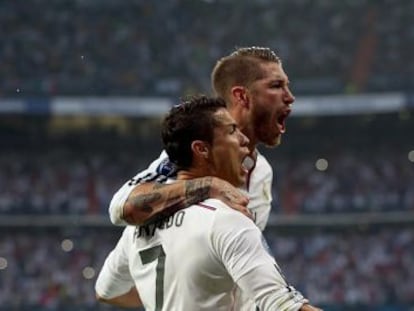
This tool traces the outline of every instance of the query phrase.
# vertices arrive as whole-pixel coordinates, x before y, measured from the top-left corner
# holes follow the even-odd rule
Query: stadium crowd
[[[354,228],[348,231],[320,233],[316,232],[284,236],[281,232],[268,233],[267,238],[271,248],[288,279],[299,288],[316,304],[326,307],[326,310],[387,310],[396,311],[401,309],[388,307],[397,304],[409,306],[414,304],[414,228],[382,229],[374,229],[363,231]],[[102,310],[108,310],[94,301],[94,281],[106,255],[116,242],[120,232],[111,228],[107,229],[45,230],[27,234],[27,228],[7,233],[2,231],[0,238],[0,310],[36,310],[36,306],[45,310]],[[327,308],[333,305],[339,308]],[[378,306],[389,306],[383,309]]]
[[[312,213],[316,214],[327,213],[372,212],[402,211],[414,210],[414,163],[408,160],[407,155],[394,152],[383,153],[379,155],[366,155],[355,152],[344,152],[332,156],[328,155],[326,159],[305,159],[274,163],[273,166],[280,168],[277,172],[281,181],[281,191],[276,190],[275,197],[280,193],[282,201],[281,205],[283,213]],[[318,161],[326,161],[326,170],[322,167],[318,167]]]
[[[269,46],[278,51],[292,80],[292,89],[297,94],[309,94],[384,91],[411,91],[414,86],[414,52],[413,1],[377,0],[330,1],[322,0],[280,0],[277,6],[270,0],[251,1],[243,0],[234,1],[210,0],[122,1],[104,0],[0,1],[0,26],[3,32],[0,47],[0,98],[23,96],[27,98],[67,95],[92,96],[118,95],[178,97],[193,91],[210,91],[209,73],[216,59],[238,46],[257,44]],[[378,122],[370,133],[344,122],[350,140],[341,142],[338,132],[322,125],[316,139],[311,142],[304,137],[291,143],[298,149],[287,154],[285,141],[277,152],[271,151],[267,157],[275,170],[273,214],[310,214],[366,212],[414,211],[414,163],[407,160],[407,154],[413,147],[408,133],[413,129],[397,131],[389,122]],[[125,141],[112,145],[118,138],[94,133],[80,135],[89,148],[77,148],[77,144],[60,141],[54,149],[42,135],[30,135],[41,128],[38,122],[20,121],[23,135],[5,130],[6,114],[0,129],[0,217],[12,215],[106,215],[111,196],[125,180],[144,168],[160,151],[154,143],[142,142],[132,135]],[[288,279],[307,295],[314,304],[336,311],[413,311],[414,300],[414,228],[402,226],[398,228],[353,228],[329,232],[314,227],[311,233],[299,230],[293,234],[283,234],[279,229],[266,231],[268,242]],[[69,227],[28,228],[0,227],[0,310],[116,310],[96,303],[93,288],[97,272],[119,237],[120,229],[113,227],[86,228],[69,225]],[[332,146],[316,158],[315,152],[325,137]],[[362,136],[367,140],[356,148],[346,144]],[[101,149],[104,139],[110,147]],[[303,149],[310,144],[311,154]],[[378,135],[384,145],[376,144]]]
[[[112,195],[126,180],[145,167],[158,154],[154,151],[153,158],[147,157],[138,158],[134,153],[116,155],[110,152],[98,152],[81,154],[68,150],[55,151],[51,150],[46,153],[40,152],[9,152],[0,154],[0,215],[33,214],[58,214],[87,215],[106,214]],[[274,182],[274,196],[280,204],[280,208],[275,206],[272,212],[289,214],[308,213],[384,212],[391,211],[414,211],[414,163],[409,161],[406,154],[395,152],[382,153],[372,157],[350,152],[327,155],[328,167],[325,171],[315,168],[316,159],[308,158],[294,159],[284,158],[272,163],[280,183]]]
[[[100,0],[78,1],[66,0],[62,1],[30,0],[26,1],[1,1],[0,6],[0,27],[2,31],[0,54],[0,96],[109,95],[167,95],[177,97],[195,90],[205,92],[209,91],[209,73],[216,59],[238,46],[257,44],[269,46],[279,52],[290,75],[294,80],[294,90],[299,93],[326,93],[365,90],[370,91],[407,90],[413,86],[414,67],[412,63],[414,30],[411,22],[414,5],[412,1],[368,1],[282,0],[276,5],[271,1],[237,1],[237,10],[233,10],[235,1],[180,0],[156,1],[129,0],[119,1]]]

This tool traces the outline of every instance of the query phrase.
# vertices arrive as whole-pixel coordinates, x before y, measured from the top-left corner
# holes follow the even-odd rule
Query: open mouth
[[[280,133],[285,133],[286,129],[286,120],[290,113],[290,111],[288,111],[280,115],[277,119],[277,126],[279,130]]]
[[[250,156],[248,155],[243,159],[242,164],[242,169],[247,172],[248,172],[253,168],[255,164],[254,159]]]

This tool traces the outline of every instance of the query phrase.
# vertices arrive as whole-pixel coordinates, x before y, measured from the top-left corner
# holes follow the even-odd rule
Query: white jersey
[[[246,187],[247,191],[245,190],[250,200],[248,206],[254,217],[256,225],[263,231],[267,224],[271,208],[272,198],[272,189],[273,173],[272,168],[264,156],[257,151],[257,157],[255,165],[248,175]]]
[[[255,222],[260,230],[264,230],[268,220],[271,208],[272,196],[271,188],[273,179],[273,172],[270,165],[263,155],[257,151],[257,158],[254,166],[249,172],[245,187],[241,191],[248,195],[249,199],[248,207],[254,216]],[[157,159],[151,163],[147,169],[139,173],[134,177],[123,185],[114,195],[109,208],[109,212],[112,223],[120,225],[126,225],[122,218],[123,207],[128,197],[137,184],[144,182],[152,181],[165,182],[168,178],[175,177],[176,172],[173,166],[169,161],[168,156],[164,150]],[[256,307],[253,301],[249,299],[246,295],[239,290],[235,290],[236,297],[234,310],[243,311],[255,311]]]
[[[289,287],[281,275],[274,259],[268,252],[260,230],[251,220],[216,199],[210,199],[177,212],[160,223],[144,226],[127,226],[116,247],[107,258],[96,283],[96,292],[102,297],[109,299],[126,292],[135,284],[146,310],[166,310],[170,311],[199,310],[233,310],[233,290],[236,284],[255,302],[260,310],[298,310],[306,300],[294,288]],[[129,270],[129,281],[126,274]]]
[[[257,151],[257,159],[255,165],[249,173],[245,189],[240,189],[247,194],[250,200],[248,207],[254,216],[256,225],[263,231],[267,223],[271,208],[272,196],[272,191],[271,191],[273,176],[272,168],[266,159]],[[164,150],[158,158],[152,162],[147,169],[139,173],[133,178],[127,182],[116,192],[111,201],[109,211],[111,222],[118,225],[126,225],[122,218],[123,207],[129,195],[137,184],[148,181],[155,181],[164,182],[169,178],[174,177],[176,172],[169,161],[166,153]]]

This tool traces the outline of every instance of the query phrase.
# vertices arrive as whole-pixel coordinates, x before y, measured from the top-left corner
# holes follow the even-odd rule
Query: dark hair
[[[171,162],[175,164],[178,169],[187,169],[191,166],[193,157],[191,146],[192,142],[196,140],[202,140],[212,144],[213,136],[213,130],[218,125],[213,115],[219,108],[227,108],[223,99],[210,97],[202,95],[190,97],[182,101],[182,103],[173,107],[169,112],[162,122],[161,133],[163,144]]]
[[[228,100],[227,96],[231,87],[235,85],[247,86],[251,83],[263,77],[263,71],[260,64],[270,62],[281,64],[281,60],[271,48],[253,46],[251,47],[244,47],[238,48],[229,55],[218,60],[212,72],[211,77],[212,87],[216,94],[216,95]]]

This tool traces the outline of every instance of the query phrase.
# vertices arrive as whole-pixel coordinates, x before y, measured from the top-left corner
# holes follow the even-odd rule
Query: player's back
[[[234,283],[219,258],[223,243],[211,234],[217,225],[215,218],[219,217],[220,224],[225,218],[229,220],[233,215],[245,218],[219,201],[212,199],[177,212],[161,223],[128,229],[129,243],[133,243],[134,247],[129,247],[129,262],[130,270],[146,310],[229,310],[232,304],[232,297],[231,293]]]

